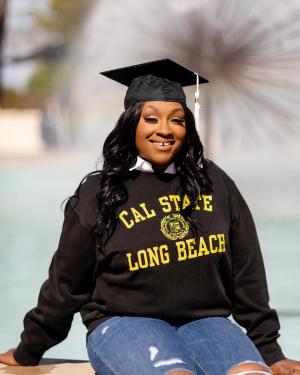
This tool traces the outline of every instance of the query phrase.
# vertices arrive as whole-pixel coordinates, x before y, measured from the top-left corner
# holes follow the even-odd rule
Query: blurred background
[[[279,341],[286,356],[300,360],[300,242],[299,238],[300,224],[300,120],[299,105],[300,73],[300,2],[296,0],[199,0],[164,0],[156,1],[62,0],[0,0],[0,232],[1,244],[0,283],[1,293],[0,316],[0,353],[18,344],[25,313],[36,305],[40,286],[47,277],[50,260],[57,246],[63,218],[59,203],[73,193],[84,174],[101,167],[103,142],[123,110],[123,100],[126,88],[98,74],[102,71],[161,58],[170,58],[209,79],[210,83],[201,87],[201,138],[205,147],[205,155],[221,166],[235,181],[250,207],[256,223],[266,267],[271,306],[278,310],[282,327]],[[46,357],[86,359],[85,330],[77,313],[69,335],[65,341],[47,352]],[[193,108],[193,87],[185,89],[189,106]]]

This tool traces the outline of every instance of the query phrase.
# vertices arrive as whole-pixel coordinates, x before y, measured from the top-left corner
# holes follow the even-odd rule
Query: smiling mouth
[[[175,142],[175,141],[159,142],[154,141],[152,140],[148,140],[152,143],[157,146],[159,146],[164,147],[173,145]]]

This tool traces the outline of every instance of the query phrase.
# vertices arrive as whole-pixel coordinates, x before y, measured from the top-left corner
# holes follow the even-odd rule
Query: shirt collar
[[[138,155],[137,154],[137,159],[135,164],[133,167],[129,168],[130,171],[134,169],[140,170],[146,172],[150,172],[154,173],[154,171],[150,162],[142,158]],[[172,162],[162,173],[176,174],[176,169],[175,162]]]

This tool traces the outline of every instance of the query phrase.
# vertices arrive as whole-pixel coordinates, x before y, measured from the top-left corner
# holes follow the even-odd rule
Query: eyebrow
[[[172,114],[180,111],[184,113],[184,110],[181,108],[176,108],[171,111]]]
[[[144,110],[145,111],[149,109],[153,109],[155,112],[159,112],[159,109],[151,105],[147,106]],[[173,114],[180,111],[184,113],[184,110],[182,108],[178,107],[179,108],[174,108],[171,112],[171,114]]]
[[[158,109],[155,107],[151,105],[147,106],[145,109],[144,107],[144,111],[149,110],[147,109],[152,109],[156,112],[158,112]]]

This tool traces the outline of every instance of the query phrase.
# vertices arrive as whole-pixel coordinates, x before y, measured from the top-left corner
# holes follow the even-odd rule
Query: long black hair
[[[137,103],[124,111],[120,116],[114,128],[105,140],[103,147],[103,157],[104,161],[99,182],[99,188],[97,194],[97,205],[98,217],[93,232],[99,249],[103,252],[105,244],[115,230],[117,223],[116,208],[126,202],[128,198],[128,193],[124,183],[129,172],[129,168],[135,164],[138,153],[135,144],[135,136],[136,130],[142,111],[143,103]],[[207,166],[209,161],[204,158],[203,153],[203,146],[196,131],[194,118],[193,114],[188,107],[183,105],[185,114],[186,132],[184,144],[175,157],[175,164],[182,191],[182,197],[186,194],[191,204],[180,211],[182,215],[190,224],[194,235],[196,229],[191,214],[197,202],[198,194],[213,192],[212,183],[207,174]]]

